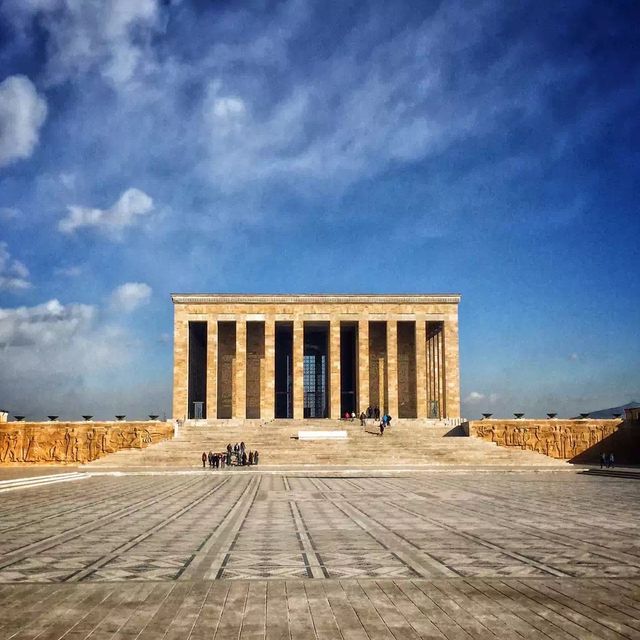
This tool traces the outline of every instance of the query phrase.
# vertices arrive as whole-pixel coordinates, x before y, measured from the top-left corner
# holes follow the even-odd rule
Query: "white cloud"
[[[574,362],[579,360],[579,354],[575,352],[574,352],[569,355],[569,360]]]
[[[12,412],[45,415],[52,412],[77,418],[82,411],[96,413],[99,408],[112,416],[120,410],[117,399],[122,392],[118,382],[130,368],[132,359],[136,356],[138,344],[123,328],[101,321],[99,309],[93,305],[77,304],[64,304],[55,299],[32,307],[0,308],[0,352],[3,365],[0,369],[0,395]],[[138,411],[145,413],[143,408],[139,406]]]
[[[123,284],[114,290],[111,296],[111,304],[112,308],[126,312],[130,312],[149,302],[153,290],[147,284],[131,282]]]
[[[142,191],[135,188],[128,188],[120,197],[116,203],[107,209],[92,208],[75,205],[68,207],[68,215],[58,223],[58,229],[64,233],[72,233],[78,229],[84,227],[95,228],[117,238],[125,227],[133,226],[141,217],[150,213],[154,207],[152,198]]]
[[[0,166],[7,165],[18,160],[30,157],[39,139],[39,132],[47,114],[47,105],[45,99],[37,93],[36,89],[27,77],[20,75],[15,75],[7,78],[0,84]]]
[[[53,345],[59,346],[69,342],[73,337],[86,332],[87,328],[91,325],[95,315],[95,307],[88,305],[76,304],[62,305],[56,298],[43,304],[31,307],[20,307],[12,309],[0,309],[0,348],[25,347],[41,348]]]
[[[26,266],[18,260],[12,258],[7,245],[5,242],[0,242],[0,290],[11,291],[20,291],[32,287],[29,278],[29,272]]]
[[[108,80],[116,85],[129,82],[144,68],[146,40],[143,36],[151,31],[157,25],[158,5],[157,0],[4,0],[3,14],[19,29],[25,30],[34,18],[38,19],[40,27],[48,30],[47,49],[48,58],[47,67],[49,79],[54,82],[61,82],[96,69]]]
[[[471,404],[482,402],[486,402],[490,404],[494,404],[500,397],[497,393],[486,394],[476,391],[472,391],[464,398],[463,402]]]

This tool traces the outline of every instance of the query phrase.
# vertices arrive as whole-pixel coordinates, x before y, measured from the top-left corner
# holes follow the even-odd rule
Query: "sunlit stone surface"
[[[638,482],[631,479],[591,477],[568,470],[510,471],[448,468],[440,472],[300,473],[263,473],[240,470],[123,474],[81,473],[64,481],[37,486],[34,479],[2,484],[0,547],[0,637],[90,637],[161,637],[166,632],[177,638],[278,637],[432,637],[436,638],[521,637],[588,637],[633,638],[640,634],[640,552]]]

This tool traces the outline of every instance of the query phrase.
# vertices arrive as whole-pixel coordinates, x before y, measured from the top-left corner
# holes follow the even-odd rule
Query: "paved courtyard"
[[[438,472],[369,474],[226,473],[206,470],[197,473],[83,474],[67,476],[50,484],[0,484],[0,638],[331,638],[640,638],[640,481],[590,476],[568,471],[515,472],[447,469]]]

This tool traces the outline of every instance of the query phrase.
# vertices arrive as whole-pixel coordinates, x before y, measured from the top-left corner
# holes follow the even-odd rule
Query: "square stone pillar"
[[[207,323],[207,361],[206,384],[206,416],[207,420],[212,420],[217,418],[217,399],[218,395],[217,384],[218,357],[218,329],[217,320],[209,319]]]
[[[304,323],[302,319],[295,319],[293,323],[293,385],[293,418],[300,420],[304,418]]]
[[[358,323],[358,385],[357,414],[366,410],[370,403],[369,396],[369,387],[370,383],[369,376],[369,323],[368,319],[361,319]]]
[[[174,322],[174,355],[173,372],[173,400],[172,415],[174,419],[184,419],[187,417],[188,373],[188,321],[182,319],[176,318]]]
[[[329,415],[331,419],[339,419],[341,416],[341,382],[340,359],[340,320],[331,320],[329,330],[329,338],[330,396],[330,411]]]
[[[386,324],[387,330],[387,374],[388,412],[394,419],[398,419],[398,374],[397,359],[398,353],[397,330],[397,320],[388,320]]]
[[[445,411],[443,415],[448,418],[453,418],[460,417],[460,388],[459,355],[458,318],[446,319],[444,323],[444,350],[443,377],[444,379]]]
[[[427,398],[427,372],[426,345],[426,324],[425,320],[416,320],[416,334],[415,338],[416,350],[416,392],[417,418],[426,418],[428,415]]]
[[[242,318],[236,320],[236,343],[235,366],[235,388],[234,392],[235,404],[233,413],[233,417],[238,418],[246,418],[246,359],[247,337],[247,326],[246,319]]]
[[[270,420],[274,419],[275,390],[275,319],[272,317],[267,317],[265,321],[264,344],[265,361],[264,370],[264,375],[261,381],[261,407],[260,416],[262,420]]]

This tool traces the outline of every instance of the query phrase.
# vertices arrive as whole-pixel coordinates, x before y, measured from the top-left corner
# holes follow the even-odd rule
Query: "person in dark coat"
[[[384,435],[385,423],[382,419],[380,422],[380,436],[382,436]]]
[[[247,464],[247,455],[245,451],[243,451],[242,454],[242,466],[246,466]]]
[[[206,468],[207,458],[207,454],[208,453],[204,452],[202,454],[202,467],[205,468]]]

